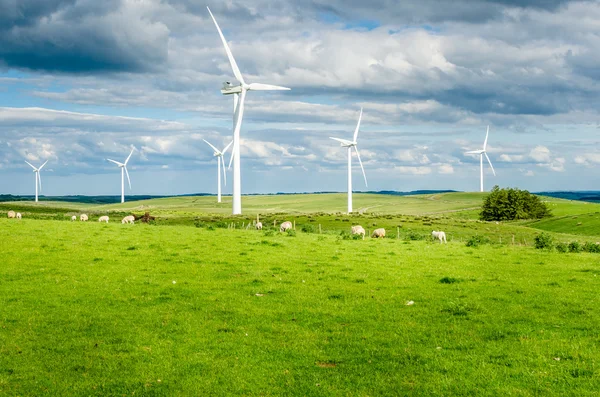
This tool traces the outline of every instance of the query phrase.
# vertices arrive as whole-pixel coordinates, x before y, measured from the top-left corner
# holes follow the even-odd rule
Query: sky
[[[216,191],[217,161],[204,139],[221,148],[232,140],[232,98],[219,93],[223,82],[234,80],[230,65],[206,6],[210,7],[220,25],[246,81],[288,86],[292,91],[248,93],[241,135],[242,193],[346,191],[347,152],[329,136],[351,139],[361,107],[365,110],[357,143],[369,183],[365,186],[357,160],[353,157],[354,191],[438,189],[479,190],[479,158],[464,152],[481,148],[489,124],[488,153],[497,175],[485,163],[485,190],[497,185],[532,190],[598,190],[600,183],[599,95],[600,91],[600,2],[559,0],[423,0],[416,1],[374,0],[225,0],[0,0],[0,194],[34,194],[34,175],[25,160],[37,165],[50,160],[42,171],[43,195],[120,195],[120,170],[105,158],[123,161],[135,146],[129,168],[133,194],[169,195]],[[230,182],[223,193],[231,193]]]

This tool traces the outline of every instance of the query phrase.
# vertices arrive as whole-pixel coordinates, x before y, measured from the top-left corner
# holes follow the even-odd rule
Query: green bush
[[[556,250],[560,253],[565,253],[569,252],[569,247],[566,243],[560,242],[555,245]]]
[[[590,242],[585,242],[582,248],[584,250],[583,251],[591,253],[600,253],[600,244],[598,244]]]
[[[427,237],[426,236],[417,232],[410,230],[408,230],[403,238],[408,241],[414,241],[423,240]]]
[[[296,237],[296,231],[292,229],[288,229],[286,232],[287,236],[290,237]]]
[[[313,225],[305,224],[307,225],[303,225],[301,229],[303,233],[314,233],[315,231],[315,229]]]
[[[575,241],[569,243],[568,248],[569,252],[576,253],[582,252],[581,251],[581,246],[579,242]]]
[[[534,245],[536,249],[552,249],[553,247],[553,240],[552,236],[546,233],[542,232],[541,234],[537,235],[534,239]]]
[[[506,188],[501,189],[496,185],[485,199],[480,214],[480,219],[486,221],[503,221],[521,219],[539,219],[551,216],[551,212],[547,204],[541,201],[539,197],[525,190]]]
[[[467,240],[466,245],[468,247],[478,247],[479,245],[488,244],[490,241],[487,237],[479,235],[474,235],[476,236],[472,236]]]

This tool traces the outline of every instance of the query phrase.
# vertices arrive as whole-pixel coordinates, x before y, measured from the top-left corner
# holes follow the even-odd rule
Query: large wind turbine
[[[361,109],[359,119],[354,133],[353,140],[351,141],[343,139],[331,137],[329,138],[341,143],[341,146],[347,148],[348,154],[348,213],[351,213],[353,211],[352,204],[352,167],[351,165],[352,151],[353,147],[356,152],[357,156],[363,175],[365,181],[365,185],[368,186],[367,181],[366,175],[364,169],[357,147],[357,139],[360,125],[362,117],[362,107]]]
[[[124,176],[127,175],[127,178],[129,185],[131,191],[131,184],[130,179],[127,168],[127,164],[132,155],[135,148],[133,148],[130,154],[127,158],[124,163],[121,163],[111,159],[105,159],[117,165],[121,168],[121,203],[125,203],[125,198],[124,194],[125,190],[124,180]]]
[[[265,84],[257,83],[247,84],[243,78],[230,49],[217,22],[209,8],[207,7],[220,36],[236,79],[240,85],[233,86],[230,82],[225,82],[221,91],[223,95],[233,95],[234,103],[234,134],[232,154],[229,166],[233,163],[233,189],[232,212],[234,215],[242,213],[241,206],[241,181],[240,158],[240,132],[243,116],[245,99],[247,91],[253,90],[258,91],[289,90],[289,88]]]
[[[39,168],[37,168],[30,163],[26,161],[25,162],[32,168],[35,175],[35,202],[38,202],[38,184],[39,186],[39,191],[43,190],[42,189],[42,186],[40,173],[41,169],[45,166],[48,161],[47,159]]]
[[[205,143],[207,143],[214,151],[214,156],[217,157],[218,163],[218,170],[217,174],[218,184],[218,203],[221,203],[221,163],[223,166],[223,178],[226,186],[226,172],[224,160],[224,155],[225,153],[233,143],[233,141],[228,144],[221,152],[217,148],[207,141],[203,139]]]
[[[495,171],[492,164],[490,159],[487,154],[486,147],[487,149],[487,144],[489,132],[489,126],[488,124],[485,140],[483,145],[483,149],[479,150],[471,151],[465,153],[468,154],[478,154],[480,157],[480,191],[482,192],[484,191],[483,182],[483,156],[485,155],[486,158],[489,164],[494,175],[495,176],[496,176]]]

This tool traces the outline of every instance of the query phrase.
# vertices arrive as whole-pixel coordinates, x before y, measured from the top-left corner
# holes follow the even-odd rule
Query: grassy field
[[[0,204],[0,381],[0,394],[9,395],[408,395],[596,395],[600,387],[600,315],[598,311],[600,283],[600,254],[563,254],[531,248],[534,237],[544,229],[558,241],[598,241],[600,205],[548,198],[556,217],[539,221],[499,223],[476,221],[483,194],[457,193],[406,197],[356,194],[355,205],[363,214],[342,215],[337,207],[345,205],[345,195],[328,195],[244,197],[245,216],[229,216],[230,204],[216,205],[214,197],[161,199],[105,206],[17,203]],[[351,240],[347,234],[352,224],[361,224],[368,230],[386,227],[388,239]],[[149,211],[158,218],[150,224],[120,225],[120,216]],[[442,246],[427,239],[432,229],[447,231],[450,244]],[[287,219],[296,222],[296,233],[280,235],[273,226]],[[92,223],[65,222],[71,214],[92,213]],[[259,212],[266,229],[258,232],[247,225]],[[24,213],[21,222],[4,218],[9,208]],[[490,243],[468,248],[465,242],[477,235]],[[100,214],[110,214],[112,224],[94,222]]]
[[[0,393],[11,395],[314,395],[597,395],[600,385],[599,293],[600,256],[588,254],[559,254],[522,247],[488,245],[470,249],[459,243],[441,245],[422,241],[374,240],[344,240],[337,236],[300,233],[291,237],[269,232],[158,226],[59,222],[47,220],[0,221],[3,263],[0,269]]]

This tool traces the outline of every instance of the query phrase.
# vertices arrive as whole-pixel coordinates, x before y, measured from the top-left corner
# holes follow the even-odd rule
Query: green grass
[[[591,236],[600,239],[600,212],[593,212],[588,213],[550,218],[537,221],[528,222],[526,226],[538,229],[558,233],[567,233],[586,236]]]
[[[413,395],[596,395],[600,387],[600,314],[597,309],[600,286],[600,256],[591,254],[561,254],[498,244],[469,248],[457,241],[443,245],[423,241],[381,240],[350,241],[333,234],[297,233],[295,237],[266,232],[169,226],[76,223],[29,219],[20,222],[0,219],[2,262],[0,269],[0,394],[13,395]],[[518,225],[493,225],[499,227],[528,229]]]

